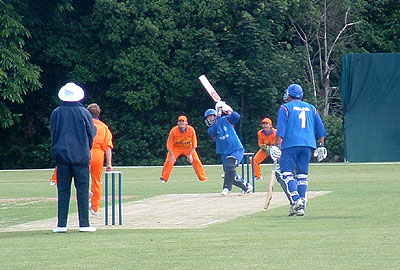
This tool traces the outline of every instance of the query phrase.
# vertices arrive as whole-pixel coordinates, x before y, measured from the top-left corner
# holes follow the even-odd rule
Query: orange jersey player
[[[101,177],[103,171],[104,161],[104,157],[106,157],[106,171],[112,171],[112,151],[113,146],[112,139],[112,134],[107,125],[101,121],[99,119],[101,108],[96,104],[94,103],[87,106],[87,108],[92,115],[94,124],[97,128],[97,132],[93,142],[93,145],[91,151],[90,174],[91,174],[91,205],[90,212],[94,215],[98,212],[100,205],[100,201],[102,192]]]
[[[258,134],[258,144],[260,148],[258,152],[256,154],[254,158],[254,171],[256,179],[257,180],[262,179],[261,171],[260,166],[261,162],[265,160],[269,155],[269,147],[275,143],[276,131],[276,129],[272,127],[272,123],[271,119],[265,117],[262,121],[262,129],[258,131],[257,136]]]
[[[183,155],[187,157],[187,161],[192,164],[196,174],[200,181],[207,181],[207,179],[203,165],[195,149],[197,148],[197,138],[195,130],[192,126],[188,125],[187,117],[183,115],[178,117],[178,125],[172,128],[169,134],[167,142],[167,147],[168,153],[163,167],[162,174],[160,178],[160,183],[166,183],[168,180],[173,169],[174,164],[179,156]]]

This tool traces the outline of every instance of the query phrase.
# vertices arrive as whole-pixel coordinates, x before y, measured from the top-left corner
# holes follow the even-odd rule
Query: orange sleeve
[[[166,144],[167,149],[172,149],[174,144],[174,139],[175,135],[176,127],[175,127],[171,129],[167,140],[167,146]]]
[[[103,146],[104,152],[109,146],[111,150],[112,148],[113,150],[112,135],[112,134],[108,127],[109,126],[106,126],[105,133],[105,137]]]
[[[197,140],[197,136],[194,128],[190,126],[188,126],[188,130],[189,129],[191,130],[191,134],[192,140],[191,138],[192,143],[192,147],[195,148],[197,148],[198,143]]]
[[[266,136],[263,136],[262,131],[262,129],[257,132],[258,138],[258,144],[260,148],[264,143],[264,139],[262,138]]]

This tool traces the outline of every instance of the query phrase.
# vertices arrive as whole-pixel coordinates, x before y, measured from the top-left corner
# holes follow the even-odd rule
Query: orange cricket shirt
[[[258,145],[260,146],[264,144],[270,145],[269,146],[274,144],[275,143],[276,133],[277,130],[274,128],[272,128],[272,133],[270,133],[267,137],[263,131],[263,129],[259,130],[258,133]]]
[[[103,152],[106,151],[107,147],[109,147],[113,149],[112,137],[112,133],[111,132],[106,124],[99,120],[94,118],[93,121],[97,129],[97,132],[95,137],[93,143],[92,149],[101,149]]]
[[[180,126],[176,126],[171,129],[167,142],[167,149],[180,148],[180,149],[189,148],[193,148],[191,147],[197,148],[197,138],[196,133],[193,127],[187,125],[186,129],[184,132],[180,132],[179,127]]]

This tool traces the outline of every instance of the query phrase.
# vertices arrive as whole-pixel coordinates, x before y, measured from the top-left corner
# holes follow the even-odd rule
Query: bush
[[[335,115],[328,115],[323,119],[326,130],[328,134],[326,138],[325,145],[328,151],[327,161],[337,162],[338,161],[344,161],[344,144],[343,123],[343,119]]]

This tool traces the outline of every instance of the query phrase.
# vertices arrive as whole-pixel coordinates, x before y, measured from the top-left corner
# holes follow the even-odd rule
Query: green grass
[[[0,264],[3,269],[281,269],[398,269],[400,264],[400,219],[396,209],[400,204],[400,163],[383,164],[311,164],[309,178],[309,190],[329,190],[333,193],[310,200],[305,217],[287,217],[287,206],[271,209],[205,228],[180,230],[100,230],[93,234],[82,234],[73,229],[66,234],[56,234],[46,231],[0,233]],[[56,189],[48,184],[52,172],[48,170],[10,171],[0,171],[0,229],[12,225],[56,216],[56,201],[47,201],[30,204],[22,200],[10,202],[5,199],[42,198],[56,198]],[[158,183],[161,167],[145,167],[123,168],[123,195],[132,195],[129,200],[136,200],[162,194],[221,192],[221,166],[205,166],[209,181],[205,183],[199,183],[191,166],[175,167],[168,184]],[[257,184],[257,191],[266,191],[268,179]],[[263,165],[264,178],[268,178],[271,165]],[[70,213],[76,211],[76,203],[72,201]]]

